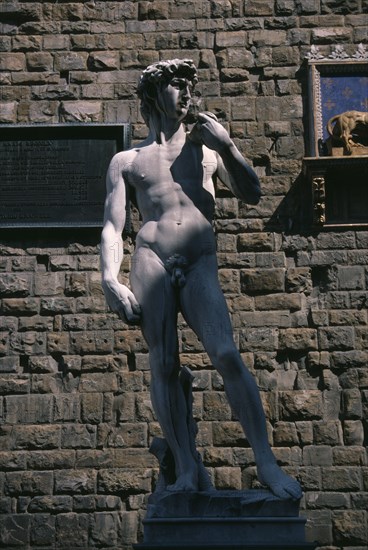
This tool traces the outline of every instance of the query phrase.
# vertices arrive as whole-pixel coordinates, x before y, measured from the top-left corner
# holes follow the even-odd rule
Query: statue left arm
[[[201,113],[198,115],[199,121],[201,139],[207,147],[217,152],[218,156],[218,160],[217,173],[223,183],[229,187],[236,197],[244,201],[249,204],[258,204],[261,194],[259,179],[253,169],[248,165],[223,126],[215,120],[206,114]]]

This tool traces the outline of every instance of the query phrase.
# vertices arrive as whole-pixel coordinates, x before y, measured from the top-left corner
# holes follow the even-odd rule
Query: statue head
[[[167,85],[174,78],[184,78],[192,84],[193,88],[198,81],[196,69],[192,60],[188,59],[172,59],[174,60],[161,61],[148,66],[142,73],[137,88],[137,94],[141,101],[141,113],[148,127],[151,115],[157,110],[157,98],[163,86]]]

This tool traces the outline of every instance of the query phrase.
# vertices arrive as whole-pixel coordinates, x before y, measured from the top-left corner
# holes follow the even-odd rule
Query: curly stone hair
[[[191,82],[194,87],[198,81],[196,68],[192,60],[188,59],[174,59],[158,62],[150,65],[143,71],[138,84],[137,93],[141,101],[141,113],[146,124],[149,125],[149,121],[151,113],[155,108],[155,104],[157,96],[157,92],[160,87],[170,82],[174,77],[185,78]]]

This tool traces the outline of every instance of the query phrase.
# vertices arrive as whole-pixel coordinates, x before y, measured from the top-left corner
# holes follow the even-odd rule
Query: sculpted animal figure
[[[332,117],[327,124],[327,130],[332,138],[343,142],[346,149],[350,154],[352,150],[352,147],[362,145],[353,140],[353,135],[368,135],[368,112],[363,112],[352,110],[354,111],[347,111]]]

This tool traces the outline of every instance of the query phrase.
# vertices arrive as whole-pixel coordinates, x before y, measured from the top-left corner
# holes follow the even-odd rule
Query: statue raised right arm
[[[108,169],[106,180],[107,195],[105,205],[105,210],[104,223],[101,241],[101,258],[102,284],[106,300],[111,310],[117,313],[121,319],[129,324],[135,324],[139,322],[140,318],[140,307],[134,295],[128,287],[120,283],[118,279],[119,272],[123,257],[123,247],[122,232],[124,227],[126,216],[126,191],[121,168],[121,153],[118,160],[118,154],[113,158]]]

